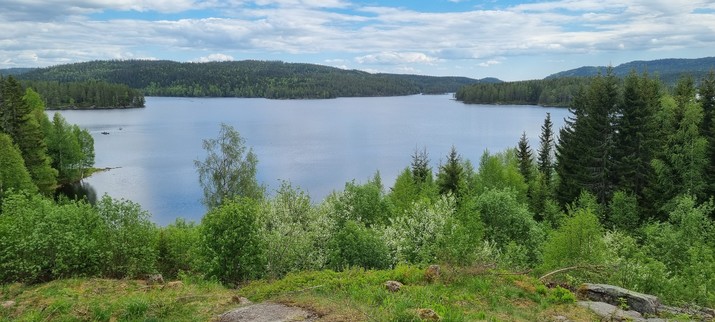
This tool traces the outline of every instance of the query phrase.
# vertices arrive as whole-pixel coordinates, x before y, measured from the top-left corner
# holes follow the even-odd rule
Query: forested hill
[[[147,95],[158,96],[259,97],[281,99],[408,95],[421,93],[430,94],[454,92],[464,85],[478,83],[479,80],[462,77],[438,77],[411,75],[375,74],[354,70],[346,70],[321,65],[248,60],[242,61],[198,63],[184,63],[169,61],[131,60],[112,60],[110,61],[95,61],[62,65],[37,69],[18,75],[19,79],[67,82],[77,82],[93,80],[124,84],[143,91]],[[494,79],[484,79],[485,82],[499,81]]]
[[[649,74],[656,75],[666,84],[673,85],[682,74],[689,74],[696,80],[706,77],[709,71],[715,69],[715,56],[695,59],[664,59],[648,61],[634,61],[626,63],[613,67],[613,74],[619,77],[623,77],[629,74],[633,70],[639,73],[647,71]],[[584,66],[579,68],[569,70],[550,75],[546,79],[562,78],[567,77],[591,77],[595,76],[600,72],[604,73],[607,67]]]
[[[553,74],[541,80],[533,80],[509,82],[501,82],[493,84],[481,83],[463,86],[456,93],[456,99],[465,103],[478,104],[518,104],[567,107],[571,105],[572,101],[579,89],[587,85],[593,77],[607,72],[608,67],[586,66]],[[633,71],[639,74],[646,72],[657,77],[662,83],[671,88],[683,75],[689,75],[697,83],[706,78],[711,70],[715,70],[715,56],[697,59],[667,59],[648,61],[635,61],[622,64],[612,68],[611,73],[619,78],[623,78]]]

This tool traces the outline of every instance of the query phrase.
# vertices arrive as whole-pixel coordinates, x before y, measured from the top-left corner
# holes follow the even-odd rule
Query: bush
[[[602,228],[597,217],[588,209],[577,209],[572,215],[572,217],[566,219],[560,227],[554,231],[548,239],[544,246],[544,266],[548,269],[558,268],[576,265],[590,265],[603,264],[605,259],[606,248],[602,235]]]
[[[460,231],[458,223],[454,217],[454,197],[443,197],[432,206],[426,199],[413,204],[411,209],[407,210],[404,215],[391,220],[391,224],[383,230],[384,241],[386,240],[394,260],[399,263],[435,263],[440,255],[448,255],[441,251],[446,250],[451,246],[458,246],[452,250],[463,249],[458,238],[467,232]],[[455,240],[447,240],[453,236]],[[455,245],[447,245],[454,241]]]
[[[543,229],[538,225],[529,212],[526,204],[518,202],[516,193],[509,189],[503,190],[488,190],[477,198],[476,204],[476,208],[484,224],[485,234],[486,238],[495,242],[499,248],[503,249],[512,241],[524,246],[529,250],[529,257],[532,262],[539,258],[538,247],[543,239]]]
[[[265,267],[265,260],[262,241],[259,235],[260,226],[258,220],[259,205],[257,201],[242,196],[225,202],[220,206],[209,211],[202,220],[201,229],[201,240],[204,247],[203,251],[206,261],[209,275],[217,278],[224,283],[231,284],[263,276]]]
[[[328,252],[327,245],[334,223],[329,217],[313,208],[309,196],[301,191],[284,182],[273,199],[263,204],[261,215],[261,230],[260,235],[265,246],[266,264],[267,275],[274,278],[279,278],[290,272],[306,270],[319,270],[326,266]]]
[[[390,259],[387,246],[377,235],[375,231],[365,227],[362,223],[350,219],[334,237],[331,243],[331,255],[329,261],[329,267],[336,270],[342,270],[354,266],[358,266],[367,269],[384,269],[390,267]]]
[[[57,206],[53,201],[34,194],[8,194],[4,199],[3,211],[0,215],[0,282],[18,282],[34,283],[75,276],[96,276],[104,265],[105,255],[100,248],[100,244],[106,237],[103,233],[103,223],[95,210],[89,205],[83,202],[70,202]]]
[[[117,200],[106,195],[95,205],[103,224],[102,250],[108,257],[103,266],[103,275],[114,278],[135,277],[155,272],[158,254],[157,249],[158,231],[155,225],[149,220],[150,214],[142,209],[138,204],[125,200]]]
[[[158,243],[158,262],[157,267],[164,277],[174,279],[178,277],[180,272],[194,274],[199,272],[200,264],[200,236],[199,227],[192,222],[187,222],[181,218],[177,218],[174,223],[160,229]]]

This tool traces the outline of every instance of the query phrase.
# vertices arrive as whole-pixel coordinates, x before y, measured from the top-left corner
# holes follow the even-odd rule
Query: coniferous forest
[[[92,137],[56,115],[51,122],[44,114],[43,100],[32,88],[24,89],[13,77],[3,78],[0,103],[0,202],[0,283],[37,283],[76,276],[131,278],[159,272],[166,277],[190,276],[234,285],[261,278],[276,279],[301,270],[390,269],[402,264],[423,265],[438,263],[461,267],[488,263],[494,267],[536,276],[565,268],[570,270],[552,276],[559,284],[575,286],[582,282],[607,283],[658,296],[667,303],[715,306],[715,72],[698,81],[684,75],[671,91],[651,75],[632,73],[621,79],[608,70],[584,83],[565,83],[574,88],[566,127],[554,129],[549,115],[544,121],[538,143],[515,137],[513,149],[496,153],[485,152],[478,160],[468,160],[454,147],[439,166],[432,169],[428,149],[418,149],[394,183],[384,183],[378,173],[364,183],[354,181],[315,204],[305,192],[285,181],[271,194],[255,177],[259,158],[235,128],[222,124],[218,137],[204,140],[207,158],[195,162],[207,212],[199,224],[179,220],[165,227],[157,227],[137,204],[105,196],[93,206],[87,202],[47,198],[59,182],[77,179],[92,165]]]

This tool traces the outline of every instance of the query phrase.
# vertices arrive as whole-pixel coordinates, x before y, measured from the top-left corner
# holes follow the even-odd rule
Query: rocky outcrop
[[[601,317],[602,321],[613,321],[618,322],[622,321],[643,322],[655,322],[666,321],[659,318],[644,318],[642,314],[634,310],[624,310],[616,306],[604,302],[584,301],[578,301],[578,305],[589,309],[597,315]]]
[[[590,301],[603,302],[619,307],[626,306],[628,310],[633,310],[641,314],[656,315],[661,304],[657,297],[628,290],[620,287],[603,284],[594,284],[584,283],[578,290],[579,297]]]
[[[397,281],[388,281],[383,285],[391,292],[396,292],[400,290],[402,288],[403,284]]]

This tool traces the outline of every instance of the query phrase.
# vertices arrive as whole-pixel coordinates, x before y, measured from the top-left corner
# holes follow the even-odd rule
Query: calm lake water
[[[341,190],[348,181],[364,182],[379,170],[386,186],[391,186],[398,173],[410,164],[412,153],[418,148],[426,147],[435,170],[453,144],[462,156],[471,160],[476,166],[483,150],[498,152],[516,145],[522,132],[526,131],[533,149],[537,148],[540,129],[547,112],[551,113],[555,131],[559,129],[569,112],[565,109],[530,106],[500,106],[468,105],[452,100],[452,95],[416,96],[401,97],[345,98],[325,100],[280,100],[229,98],[180,98],[146,97],[146,108],[121,110],[61,111],[66,120],[89,130],[95,139],[96,167],[116,168],[84,180],[101,196],[104,192],[114,197],[135,201],[151,213],[156,224],[166,225],[178,217],[199,221],[206,211],[200,201],[202,195],[193,161],[203,160],[202,139],[217,137],[221,121],[234,126],[258,155],[258,179],[268,185],[271,194],[279,185],[281,180],[287,180],[307,191],[315,202],[321,202],[332,190]]]

